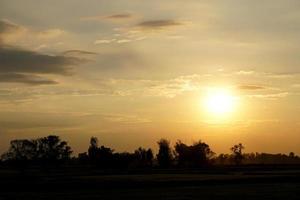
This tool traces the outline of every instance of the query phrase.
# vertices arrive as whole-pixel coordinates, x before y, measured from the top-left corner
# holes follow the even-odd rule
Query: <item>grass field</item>
[[[41,172],[37,170],[33,170],[21,173],[17,171],[4,169],[0,170],[0,199],[54,199],[79,199],[150,199],[177,200],[200,199],[220,199],[224,200],[229,199],[286,199],[291,200],[296,199],[300,199],[300,169],[294,168],[275,169],[273,168],[266,169],[256,168],[242,168],[244,169],[202,170],[155,170],[144,172],[139,171],[123,172],[111,172],[109,173],[92,169],[88,170],[70,169],[59,170],[55,169],[45,172]]]

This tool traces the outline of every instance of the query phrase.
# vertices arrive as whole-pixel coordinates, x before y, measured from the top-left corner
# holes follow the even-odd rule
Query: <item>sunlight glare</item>
[[[219,116],[222,115],[224,115],[233,111],[235,106],[235,100],[234,96],[230,93],[230,91],[223,89],[210,89],[205,99],[204,104],[205,107],[208,112],[208,113]]]

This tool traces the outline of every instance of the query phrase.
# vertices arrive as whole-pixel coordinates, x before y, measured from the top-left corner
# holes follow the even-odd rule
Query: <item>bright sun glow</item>
[[[205,107],[209,113],[217,116],[221,116],[231,112],[234,110],[235,104],[235,100],[234,96],[230,93],[230,91],[223,89],[214,89],[209,91],[206,97],[204,104]]]

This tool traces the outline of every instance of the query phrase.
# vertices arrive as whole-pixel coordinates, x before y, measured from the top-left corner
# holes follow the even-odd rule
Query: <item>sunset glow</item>
[[[219,116],[228,114],[234,110],[235,106],[235,99],[229,91],[223,89],[219,89],[217,90],[213,90],[208,93],[206,98],[205,101],[205,106],[208,112],[214,115]]]

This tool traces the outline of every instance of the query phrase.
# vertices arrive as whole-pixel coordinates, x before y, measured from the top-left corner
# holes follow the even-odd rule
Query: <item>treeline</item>
[[[98,138],[94,137],[90,138],[90,145],[87,152],[79,153],[77,157],[72,157],[72,152],[71,148],[66,141],[62,141],[58,136],[51,135],[46,137],[35,139],[15,140],[11,141],[9,149],[1,157],[1,164],[16,165],[20,167],[30,164],[35,165],[42,165],[46,166],[54,164],[57,165],[61,164],[88,165],[92,165],[101,168],[113,169],[140,168],[196,168],[207,167],[215,165],[237,165],[260,164],[300,164],[300,158],[292,152],[288,155],[282,154],[252,153],[243,153],[245,147],[241,144],[237,144],[230,148],[232,154],[224,154],[216,155],[211,149],[209,145],[201,141],[189,145],[177,140],[173,148],[168,140],[162,139],[157,142],[158,148],[158,152],[155,156],[151,148],[147,149],[140,147],[133,152],[116,152],[112,149],[99,144]]]

